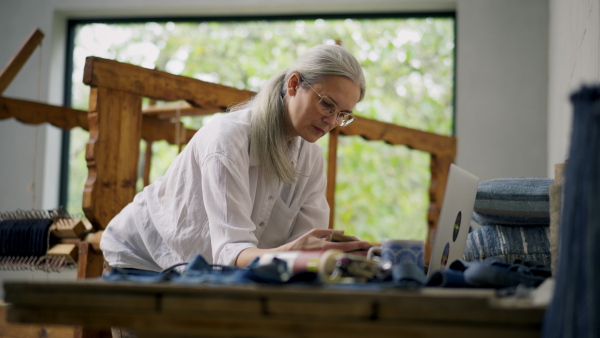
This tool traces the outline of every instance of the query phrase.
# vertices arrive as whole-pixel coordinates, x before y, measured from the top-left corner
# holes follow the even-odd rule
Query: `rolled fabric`
[[[600,135],[600,86],[584,86],[570,97],[573,107],[573,120],[571,132],[570,146],[563,184],[563,206],[561,213],[559,232],[560,248],[556,273],[556,284],[552,300],[546,312],[542,330],[542,337],[548,338],[569,337],[600,337],[600,288],[596,287],[600,276],[598,265],[600,258],[600,196]]]

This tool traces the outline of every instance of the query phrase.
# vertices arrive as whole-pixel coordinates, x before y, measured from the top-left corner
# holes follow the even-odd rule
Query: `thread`
[[[62,218],[68,217],[63,210],[54,210],[50,211],[42,210],[32,210],[28,211],[20,210],[15,211],[5,212],[0,213],[0,270],[7,271],[39,270],[49,272],[59,272],[72,265],[67,257],[46,255],[51,245],[50,227],[56,221]]]

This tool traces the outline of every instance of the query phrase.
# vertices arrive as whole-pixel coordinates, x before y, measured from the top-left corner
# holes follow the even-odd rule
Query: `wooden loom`
[[[41,238],[47,236],[47,243],[40,246],[42,248],[47,247],[46,254],[40,257],[40,253],[30,256],[28,250],[18,249],[16,256],[5,255],[12,250],[4,250],[0,265],[4,270],[30,270],[59,271],[67,265],[71,265],[79,261],[85,262],[87,257],[79,255],[79,245],[89,233],[81,219],[72,218],[61,209],[51,210],[10,211],[0,213],[0,219],[4,222],[19,224],[17,228],[25,229],[30,228],[32,224],[25,224],[34,221],[50,224],[47,234],[43,234]],[[46,122],[53,116],[63,115],[67,121],[69,116],[73,116],[83,121],[86,116],[77,116],[72,109],[65,107],[58,107],[29,101],[13,99],[1,96],[43,39],[44,35],[40,30],[35,29],[20,49],[0,73],[0,119],[15,117],[19,120],[22,115],[24,122],[34,124]],[[12,234],[6,240],[11,241],[26,239],[32,240],[35,236],[21,232],[20,236]],[[61,120],[56,123],[62,125]],[[30,244],[29,250],[33,249]],[[75,125],[82,123],[78,121]],[[36,236],[40,236],[39,232]]]
[[[0,119],[12,117],[24,123],[37,124],[46,122],[63,129],[70,129],[78,126],[90,132],[90,138],[86,148],[86,159],[89,172],[83,194],[83,210],[95,230],[79,244],[78,278],[98,277],[101,273],[103,260],[99,247],[100,235],[110,221],[136,195],[137,170],[141,139],[151,142],[163,139],[172,144],[186,144],[196,131],[160,118],[161,114],[172,114],[174,109],[155,108],[142,111],[142,97],[165,101],[187,101],[191,106],[177,109],[178,113],[189,115],[203,115],[225,110],[229,105],[241,102],[251,97],[255,93],[225,86],[96,57],[87,57],[83,82],[91,87],[88,112],[28,101],[0,97]],[[337,150],[339,136],[360,136],[368,140],[381,140],[393,145],[402,145],[429,153],[431,157],[430,205],[427,218],[429,231],[426,243],[426,259],[428,259],[439,216],[450,165],[454,160],[456,153],[456,139],[359,117],[354,123],[347,127],[333,129],[329,136],[327,199],[331,208],[330,227],[333,227]],[[145,181],[146,185],[150,157],[148,152],[146,156]]]

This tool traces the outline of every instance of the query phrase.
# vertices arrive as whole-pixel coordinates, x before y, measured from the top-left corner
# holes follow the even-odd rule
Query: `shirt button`
[[[269,196],[268,199],[270,201],[274,198],[271,196]]]
[[[260,222],[259,225],[260,227],[264,226],[264,222]]]

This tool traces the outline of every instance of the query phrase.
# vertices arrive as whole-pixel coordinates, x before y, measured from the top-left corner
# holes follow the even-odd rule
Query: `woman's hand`
[[[372,245],[368,242],[358,240],[356,237],[351,236],[352,241],[338,242],[332,242],[325,239],[330,238],[333,233],[343,234],[343,230],[321,229],[313,229],[290,243],[285,244],[278,248],[278,251],[314,250],[331,249],[337,249],[346,252],[364,249],[364,250],[369,249]]]
[[[372,245],[368,242],[358,240],[356,237],[350,236],[354,241],[338,242],[333,242],[325,240],[335,233],[343,234],[343,230],[321,229],[313,229],[295,240],[276,248],[268,249],[248,248],[242,251],[238,256],[234,265],[241,266],[247,266],[255,257],[259,257],[268,252],[296,251],[301,250],[319,250],[336,249],[346,252],[358,250],[368,250]]]

